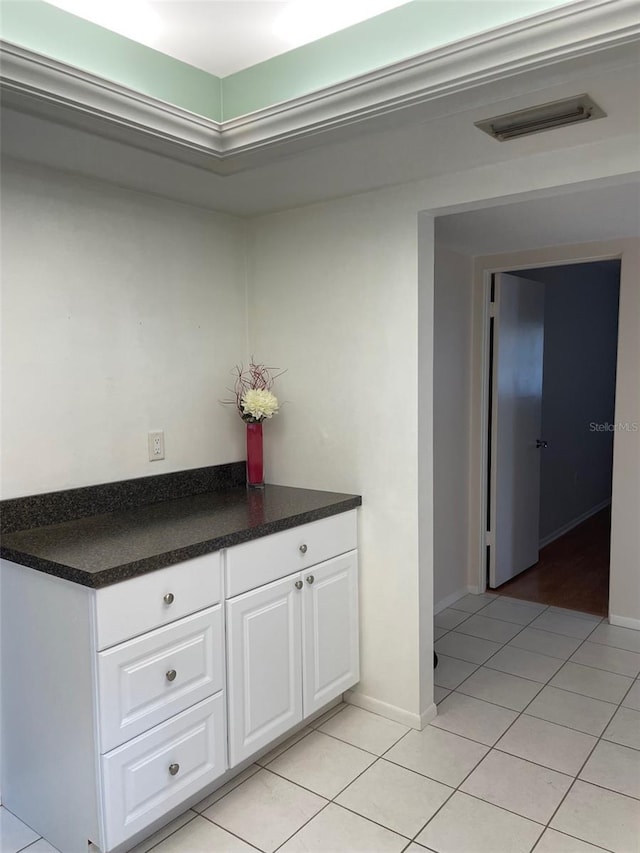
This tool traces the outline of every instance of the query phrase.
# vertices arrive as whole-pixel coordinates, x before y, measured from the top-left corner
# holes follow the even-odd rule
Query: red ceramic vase
[[[246,430],[247,470],[247,485],[250,487],[264,487],[263,443],[263,432],[262,423],[246,423]]]

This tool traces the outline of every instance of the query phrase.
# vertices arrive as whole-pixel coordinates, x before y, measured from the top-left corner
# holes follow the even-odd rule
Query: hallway
[[[611,523],[611,509],[607,507],[541,550],[538,563],[496,589],[502,595],[604,617],[608,616],[610,527]]]

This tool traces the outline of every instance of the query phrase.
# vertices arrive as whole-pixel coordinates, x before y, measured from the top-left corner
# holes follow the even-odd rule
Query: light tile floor
[[[439,665],[435,672],[435,696],[440,708],[437,718],[421,733],[352,706],[339,705],[136,848],[134,853],[256,853],[422,853],[426,850],[447,853],[640,853],[640,632],[610,626],[596,617],[492,595],[469,595],[435,617]],[[5,809],[0,809],[0,853],[57,853]]]

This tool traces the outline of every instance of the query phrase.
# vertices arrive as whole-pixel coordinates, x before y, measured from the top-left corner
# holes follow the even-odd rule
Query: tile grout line
[[[489,618],[506,624],[523,626],[521,628],[531,627],[533,622],[550,610],[548,606],[537,612],[534,618],[524,625],[521,623],[503,619],[496,616],[483,616],[483,618]],[[537,628],[534,629],[571,639],[586,639],[562,633],[547,627],[543,628]],[[478,615],[483,615],[483,611],[489,607],[493,602],[488,603],[490,604],[485,605],[479,610],[473,613],[469,613],[467,618]],[[579,617],[573,617],[568,614],[557,613],[556,615],[561,618],[576,618],[580,621],[588,623],[592,620],[582,619]],[[604,620],[600,617],[599,621],[595,622],[589,635],[597,628],[602,625]],[[464,619],[451,629],[445,629],[447,632],[454,631],[468,619]],[[605,643],[599,643],[595,640],[599,645],[605,645],[614,648],[619,648]],[[511,642],[507,640],[505,644]],[[464,611],[456,611],[459,612],[466,612]],[[449,609],[455,609],[452,607]]]
[[[540,683],[543,685],[540,689],[536,694],[525,706],[519,713],[519,717],[527,712],[526,711],[535,700],[540,693],[545,687],[550,686],[550,683],[563,668],[566,664],[570,662],[570,659],[566,659],[556,671],[549,678],[546,682],[533,682],[536,683]],[[485,663],[479,666],[486,666],[491,659],[501,651],[507,645],[512,641],[508,641],[507,643],[503,644],[502,648],[495,652]],[[459,684],[457,688],[454,688],[454,692],[460,688],[465,682],[476,673],[474,671],[469,677]],[[588,639],[588,637],[582,640],[576,649],[572,654],[576,653]],[[530,626],[524,626],[521,631],[512,638],[512,640],[516,638],[523,631]],[[565,692],[573,693],[575,695],[585,695],[583,694],[579,694],[574,691],[565,690]],[[511,673],[505,673],[501,670],[492,670],[498,672],[503,672],[503,674],[514,675]],[[514,676],[516,677],[525,678],[525,680],[535,681],[532,679],[527,679],[523,676]],[[558,660],[557,658],[553,658],[551,659]],[[563,688],[554,688],[557,689],[565,689]],[[596,698],[594,697],[586,697],[589,698]],[[491,704],[498,704],[496,703],[488,703]],[[516,722],[515,719],[512,724]],[[479,700],[482,701],[488,701],[486,700]],[[502,736],[506,733],[507,729]],[[463,693],[462,695],[468,695]],[[476,696],[471,698],[477,698]],[[566,728],[572,728],[567,726]],[[605,701],[603,700],[597,700],[600,701]],[[614,703],[608,703],[611,704],[616,704]],[[579,639],[578,637],[574,639]],[[522,651],[527,651],[526,649]],[[492,667],[487,667],[490,669]],[[546,722],[551,722],[550,720]],[[510,709],[515,710],[516,709]]]
[[[30,842],[26,846],[22,847],[15,851],[15,853],[24,853],[24,851],[27,851],[37,843],[42,840],[47,840],[40,836],[39,837]],[[26,828],[32,829],[29,827],[21,821]],[[19,817],[15,819],[20,820]]]
[[[203,816],[194,811],[193,817],[190,818],[190,819],[153,845],[146,850],[145,853],[151,853],[151,851],[155,850],[158,846],[166,841],[182,829],[190,824],[198,817],[202,817]],[[143,841],[139,844],[143,844],[146,842]],[[136,850],[133,847],[132,850]],[[194,809],[189,809],[192,811]],[[159,830],[160,832],[162,828]]]
[[[274,853],[278,850],[306,826],[310,822],[329,806],[332,803],[338,807],[344,809],[349,812],[356,815],[361,819],[369,821],[371,823],[397,835],[401,838],[407,839],[408,845],[412,843],[412,839],[405,836],[403,834],[390,829],[356,812],[341,804],[336,802],[336,799],[359,778],[378,762],[378,761],[382,759],[382,755],[370,752],[341,739],[333,736],[326,732],[321,732],[320,728],[311,730],[313,731],[317,731],[339,742],[360,750],[366,753],[366,754],[374,756],[374,760],[346,785],[335,794],[333,798],[328,798],[286,777],[269,768],[269,765],[259,765],[261,769],[269,772],[275,776],[312,794],[326,800],[325,804],[290,836],[283,841],[274,851]],[[308,733],[272,759],[270,763],[271,763],[308,737],[312,732],[308,732]],[[403,734],[392,744],[385,750],[384,754],[390,750],[406,736],[412,729],[409,728],[408,731]],[[325,720],[322,724],[323,725],[336,717],[348,707],[346,704],[345,707],[341,708]],[[225,828],[210,818],[205,818],[215,825],[225,830]],[[219,802],[235,790],[237,789],[235,787],[216,802]],[[244,782],[250,780],[245,780],[236,787],[240,787]],[[240,838],[240,840],[245,841],[239,836],[235,836]],[[430,780],[434,782],[438,780]],[[204,814],[200,815],[204,817]]]
[[[485,754],[470,770],[464,777],[457,786],[452,793],[447,799],[426,822],[418,832],[413,838],[413,841],[416,843],[417,838],[435,818],[437,815],[444,807],[453,797],[458,792],[466,795],[467,796],[475,796],[470,794],[466,794],[466,792],[460,791],[460,789],[468,779],[493,750],[495,747],[495,743],[497,743],[511,727],[522,714],[523,712],[518,713],[515,710],[516,716],[512,722],[502,734],[498,737],[493,745],[481,744],[483,746],[488,746],[487,752]],[[493,806],[511,814],[517,814],[501,806],[497,806],[493,803],[489,803],[485,800],[479,797],[475,797],[475,799]],[[508,643],[503,643],[497,651],[486,660],[489,660],[496,654],[504,648]],[[511,640],[515,639],[528,625],[526,625],[521,627],[521,630],[517,632],[517,634],[512,637]],[[443,731],[447,731],[449,734],[453,734],[458,736],[463,737],[455,732],[452,732],[447,729],[443,729],[437,726],[434,727],[439,728]],[[481,663],[468,678],[472,677],[472,676],[481,666],[485,665],[487,661],[485,661],[484,664]],[[457,688],[454,688],[451,692],[446,698],[453,693],[457,692]],[[465,738],[474,743],[480,743],[470,738]],[[543,826],[540,836],[541,837],[545,830],[545,827]],[[458,687],[466,681],[468,679],[464,679]],[[545,685],[544,683],[540,689],[542,690]],[[516,816],[523,818],[521,814]],[[485,606],[489,606],[492,602],[488,602],[490,603]],[[539,823],[538,821],[532,821],[535,823]],[[487,702],[486,704],[495,704]],[[541,612],[545,612],[544,608]],[[479,701],[486,701],[484,700],[476,700]],[[529,702],[526,707],[531,703]],[[525,819],[529,820],[529,818],[524,818]],[[481,608],[482,611],[485,608]],[[459,695],[465,695],[464,693]],[[513,710],[512,708],[507,710]],[[476,615],[475,613],[471,615]],[[458,624],[463,624],[462,622]],[[474,696],[470,698],[475,698]],[[496,707],[501,707],[500,705]]]
[[[567,663],[571,663],[575,666],[584,666],[590,669],[602,672],[607,672],[613,675],[619,675],[624,678],[632,678],[633,681],[639,676],[630,676],[593,666],[576,662],[570,659],[578,652],[585,642],[590,642],[589,638],[599,625],[595,625],[591,633],[581,640],[577,648],[572,653],[569,658],[563,659],[552,656],[539,652],[531,652],[526,649],[520,649],[520,647],[514,646],[512,647],[533,654],[539,654],[554,660],[561,660],[562,664],[554,674],[545,682],[539,682],[521,675],[514,676],[536,683],[542,683],[543,687],[548,686],[550,681],[562,670]],[[484,666],[497,672],[501,672],[507,675],[516,675],[513,673],[509,673],[502,670],[493,669],[489,664],[490,661],[506,647],[511,645],[511,643],[527,628],[531,625],[526,625],[510,640],[502,644],[501,648],[497,650],[488,658],[482,663],[477,665],[476,670],[475,670],[454,688],[442,688],[445,689],[450,689],[452,692],[456,690],[477,672],[477,669]],[[580,695],[595,699],[598,701],[608,701],[594,697],[564,688],[557,687],[556,689],[560,689],[564,690],[575,695]],[[476,663],[471,661],[466,661],[461,658],[456,658],[452,655],[442,655],[445,657],[450,657],[453,659],[468,663]],[[633,685],[632,683],[626,691],[630,690]],[[581,639],[579,638],[569,638],[572,639]],[[472,635],[463,635],[467,637]],[[480,640],[485,638],[476,638]],[[566,636],[564,635],[556,635],[559,636]],[[454,632],[456,629],[452,629]],[[616,703],[608,703],[612,704]]]
[[[407,845],[402,849],[404,850],[412,843],[412,839],[409,837],[395,830],[392,830],[388,827],[360,814],[346,806],[340,803],[336,802],[337,798],[377,763],[382,760],[383,755],[391,749],[405,737],[409,734],[412,729],[410,729],[399,737],[392,745],[387,748],[383,754],[376,754],[363,750],[364,751],[371,755],[375,755],[375,760],[358,774],[331,798],[327,800],[326,804],[314,815],[290,836],[278,847],[274,853],[284,844],[292,838],[299,832],[312,820],[323,811],[331,804],[333,804],[339,808],[343,809],[363,820],[365,820],[388,831],[393,833],[404,840],[407,840]],[[302,785],[278,774],[273,771],[269,771],[279,776],[292,784],[299,785],[299,787],[304,788]],[[356,746],[340,739],[338,738],[333,738],[342,743],[346,743],[349,745]],[[316,792],[310,791],[317,796],[323,796]],[[323,732],[322,732],[322,734],[328,734]],[[294,747],[297,744],[293,744]]]
[[[324,806],[314,815],[300,827],[275,850],[277,850],[291,838],[292,838],[299,832],[312,820],[323,811],[331,803],[358,817],[397,835],[400,839],[405,839],[408,837],[401,833],[375,821],[368,817],[366,817],[353,810],[348,807],[336,802],[337,798],[361,777],[365,773],[374,766],[378,761],[385,760],[389,763],[399,767],[409,772],[431,780],[446,787],[452,788],[439,780],[438,780],[417,771],[407,768],[397,764],[390,759],[385,758],[386,754],[412,731],[412,729],[402,735],[381,754],[373,753],[355,744],[353,744],[327,732],[322,732],[320,727],[311,729],[313,731],[317,731],[328,736],[335,740],[358,749],[360,749],[370,755],[374,756],[374,761],[339,791],[335,795],[333,798],[328,799]],[[544,831],[548,828],[551,821],[573,787],[588,760],[591,756],[597,745],[603,738],[607,726],[605,726],[601,735],[597,737],[593,747],[586,758],[577,774],[572,778],[572,782],[567,792],[561,800],[547,824],[542,824],[529,818],[525,818],[524,816],[503,807],[491,803],[489,804],[506,812],[536,823],[543,827],[543,831],[540,836],[540,837],[535,843],[534,847],[537,846]],[[435,817],[439,812],[460,788],[479,765],[494,749],[498,752],[503,752],[494,744],[493,746],[489,746],[487,752],[483,757],[469,772],[461,781],[457,787],[452,789],[451,793],[436,811],[423,826],[419,829],[418,833],[409,839],[403,850],[406,850],[410,846],[424,829]],[[496,654],[503,648],[508,645],[524,630],[531,624],[522,626],[520,631],[512,638],[504,643],[502,643],[500,648],[483,663],[475,665],[474,672],[465,678],[457,687],[452,689],[448,688],[441,688],[444,689],[450,690],[450,692],[457,692],[460,687],[474,674]],[[524,715],[526,711],[538,695],[541,690],[552,680],[556,673],[555,673],[545,682],[534,682],[533,679],[524,679],[540,685],[540,689],[536,695],[529,702],[522,711],[518,712],[514,709],[507,709],[514,711],[517,715],[516,717],[510,725],[500,737],[496,743],[504,736],[520,717]],[[622,707],[622,703],[633,686],[633,680],[621,700],[617,703],[608,702],[607,704],[613,705],[615,708],[614,714]],[[298,783],[284,777],[272,770],[268,771],[274,775],[278,776],[291,784],[294,784],[305,790],[309,791],[317,796],[319,796],[316,791],[311,791]],[[274,761],[297,744],[302,742],[312,732],[310,731],[305,735],[290,746],[277,756],[276,756],[271,760]],[[453,631],[469,619],[478,614],[479,610],[474,613],[468,614],[468,616],[452,629],[447,630],[443,636]],[[592,632],[598,627],[597,623],[593,628],[589,635],[582,640],[576,649],[572,654],[575,654],[588,639]],[[339,710],[323,721],[322,725],[339,715],[339,714],[346,709],[344,707]],[[519,759],[526,761],[531,764],[555,772],[562,772],[560,771],[556,771],[552,768],[549,768],[544,765],[539,765],[527,759]],[[567,663],[570,662],[570,659],[553,658],[553,659],[562,661],[558,671]],[[552,721],[547,721],[554,725],[558,725],[571,731],[575,731],[579,732],[579,730],[573,729],[569,726],[562,726],[562,724],[553,723]],[[476,701],[484,701],[488,704],[492,704],[498,707],[503,707],[496,703],[474,697],[470,697],[478,700]],[[479,742],[453,732],[448,732],[450,733],[468,740],[473,743],[479,743]],[[489,801],[484,800],[480,797],[475,797],[475,795],[469,794],[467,795],[486,803]],[[257,765],[266,770],[269,769],[267,765]],[[588,733],[580,732],[581,733],[592,737],[594,736]],[[474,664],[475,662],[464,661],[462,662]],[[562,833],[569,837],[573,837],[566,833]],[[573,774],[568,774],[564,773],[565,776],[570,776]],[[493,602],[489,602],[485,607],[487,607]],[[487,744],[480,744],[483,746],[487,747]],[[590,667],[593,669],[600,669],[595,667]],[[510,673],[502,673],[504,674],[511,675]],[[467,694],[461,693],[459,695],[465,695]],[[449,731],[445,729],[440,729],[444,731]],[[605,671],[612,672],[609,670],[602,670]],[[599,702],[604,700],[595,700]],[[511,753],[502,753],[506,755]],[[599,788],[604,786],[595,786]],[[621,796],[630,796],[624,794]],[[463,635],[466,636],[474,636],[472,635]],[[584,697],[587,698],[595,698],[593,697]],[[621,792],[613,792],[618,794]],[[560,636],[567,636],[565,635],[557,635]],[[475,638],[478,639],[485,639],[483,638]],[[574,639],[581,639],[579,638],[571,638]],[[572,691],[564,691],[567,692],[574,692]],[[585,695],[583,694],[575,694],[578,695]],[[458,632],[462,634],[464,632]],[[515,623],[507,623],[511,624]],[[548,632],[552,633],[556,632]],[[564,688],[556,688],[560,689]],[[604,789],[608,790],[612,789]]]
[[[261,765],[256,763],[259,768],[259,770],[247,779],[245,779],[209,806],[205,811],[220,802],[247,782],[262,770],[266,771],[277,777],[282,779],[322,799],[326,800],[325,804],[290,836],[286,838],[283,842],[274,849],[273,853],[280,849],[280,847],[288,841],[298,832],[326,808],[332,801],[314,791],[304,787],[298,783],[292,781],[269,769],[267,765]],[[228,832],[243,842],[248,844],[261,852],[262,853],[266,852],[261,848],[256,847],[250,842],[218,823],[214,820],[203,813],[196,813],[203,817],[211,823],[224,831]],[[319,728],[312,728],[312,729],[285,749],[271,760],[269,763],[271,763],[307,738],[311,734],[316,731],[319,731]],[[328,717],[323,721],[322,725],[332,719],[336,717],[346,709],[347,705],[345,703],[344,707],[335,706],[336,710]],[[324,718],[325,714],[321,714],[314,722]],[[265,755],[269,755],[269,751]]]
[[[300,832],[313,820],[325,810],[331,804],[331,800],[327,800],[323,806],[297,829],[280,844],[275,847],[272,853],[276,853],[280,849],[293,838]]]
[[[367,750],[362,750],[365,752],[370,755],[375,755],[375,758],[373,762],[338,792],[336,793],[334,797],[327,801],[324,807],[318,811],[313,817],[299,828],[289,838],[293,837],[299,832],[312,820],[319,814],[328,806],[330,802],[333,803],[340,808],[342,808],[351,813],[355,815],[361,819],[366,820],[376,826],[379,826],[388,831],[393,832],[400,838],[407,838],[403,834],[389,828],[372,820],[371,819],[352,810],[346,806],[344,806],[337,802],[336,801],[339,796],[353,784],[365,773],[370,769],[375,766],[378,761],[385,760],[392,764],[396,766],[402,767],[402,765],[397,765],[396,763],[385,757],[388,752],[401,741],[409,734],[411,730],[400,737],[392,744],[382,753],[378,755],[370,752]],[[429,819],[419,830],[417,834],[413,836],[404,847],[403,850],[406,850],[409,845],[414,841],[423,830],[430,822],[439,812],[460,788],[471,774],[486,757],[494,749],[499,752],[501,751],[496,748],[495,743],[493,746],[489,746],[487,752],[483,758],[477,763],[461,781],[457,787],[452,789],[452,792],[436,811]],[[535,699],[539,692],[547,686],[552,679],[556,673],[552,674],[546,682],[534,682],[533,679],[527,679],[535,683],[541,684],[540,690],[530,701],[521,712],[517,712],[513,709],[508,709],[514,711],[517,715],[511,724],[500,737],[503,737],[506,733],[517,720],[524,714],[526,710],[531,704]],[[582,766],[579,771],[577,775],[573,777],[572,783],[567,792],[568,793],[571,789],[577,778],[586,763],[602,737],[602,734],[597,740]],[[470,618],[478,613],[480,611],[476,611],[475,613],[468,614],[468,616],[460,622],[452,629],[445,630],[444,636],[457,628],[465,622]],[[354,744],[352,744],[348,741],[344,741],[340,738],[330,734],[327,732],[321,732],[321,733],[333,738],[338,741],[357,748],[362,749],[362,747],[358,747]],[[521,630],[510,640],[505,643],[502,643],[500,649],[496,650],[495,654],[507,645],[521,633],[526,628],[530,625],[521,626]],[[582,640],[576,649],[572,654],[575,654],[582,645],[583,643],[587,641],[592,632],[596,629],[599,623],[597,623],[593,628],[591,632]],[[423,774],[418,771],[414,771],[410,768],[402,768],[410,772],[417,773],[415,774],[421,776],[424,778],[432,778]],[[500,806],[496,806],[497,808],[501,808],[502,810],[520,817],[525,817],[523,816],[504,808]],[[482,666],[488,662],[493,656],[492,654],[484,663],[477,664],[474,673]],[[606,703],[616,706],[616,712],[622,705],[624,698],[618,703]],[[294,746],[299,743],[306,738],[301,738],[300,740],[293,744],[285,750],[280,754],[283,754]],[[563,659],[553,658],[557,660],[562,660],[558,672],[568,661],[568,659]],[[535,762],[527,762],[536,766],[540,766],[548,770],[553,770],[553,768],[548,768],[543,765],[535,765]],[[543,827],[543,829],[540,838],[548,826],[548,822],[547,824],[538,824]],[[464,679],[458,687],[458,688],[453,688],[450,692],[455,692],[467,679]],[[440,784],[445,784],[445,787],[452,787],[447,785],[439,780],[432,780]],[[293,784],[299,784],[293,782],[285,777],[280,777]],[[563,727],[573,731],[579,731],[567,726]],[[478,743],[477,741],[474,741],[470,738],[464,738],[471,742]],[[633,685],[629,685],[629,689],[625,693],[625,698],[629,691]],[[482,800],[482,798],[476,797],[476,798],[483,802],[487,802],[486,800]],[[564,800],[564,796],[558,806],[558,809]],[[273,775],[279,775],[272,770],[268,771],[275,774]],[[337,716],[341,712],[337,712],[333,717]],[[305,790],[309,790],[303,786],[299,786]],[[489,602],[485,607],[487,607],[493,602]],[[539,840],[538,838],[534,846],[538,844]],[[571,776],[571,774],[562,774],[566,776]],[[268,766],[264,766],[263,769],[268,769]],[[497,704],[495,703],[487,702],[487,704]],[[318,727],[315,731],[321,731]],[[467,663],[476,663],[472,662],[464,661]],[[552,820],[555,813],[554,813],[550,820]],[[453,732],[449,732],[452,734],[458,734]],[[537,821],[532,821],[535,823],[540,823]],[[496,705],[496,707],[501,707],[503,706]],[[470,678],[473,673],[467,677]],[[482,744],[482,746],[487,746],[486,744]],[[451,688],[443,688],[441,689],[449,689]],[[313,792],[317,796],[317,792]],[[543,609],[539,615],[544,611]],[[471,635],[464,635],[467,636],[473,636]],[[564,635],[557,635],[560,636],[566,636]],[[478,639],[484,639],[482,638],[475,638]],[[594,698],[592,697],[585,697],[588,698]],[[486,701],[484,700],[477,700],[480,701]],[[462,634],[464,632],[458,632]],[[466,695],[461,693],[460,695]],[[576,695],[582,695],[581,693]],[[456,735],[460,737],[464,736]],[[525,758],[520,760],[526,760]],[[524,818],[530,820],[530,818]],[[548,632],[551,633],[556,633],[554,632]],[[581,639],[579,638],[573,638],[576,639]],[[565,691],[568,692],[573,692],[571,691]],[[484,607],[480,609],[481,611]],[[595,667],[591,667],[595,669]],[[287,842],[285,841],[283,844]],[[563,834],[567,835],[566,833]],[[605,728],[606,731],[606,725]]]
[[[405,737],[411,733],[412,729],[410,729],[402,735],[388,747],[381,754],[373,753],[363,748],[341,738],[326,732],[322,732],[319,727],[313,727],[310,731],[290,746],[277,756],[276,756],[270,761],[274,761],[279,757],[289,751],[294,746],[306,739],[313,731],[317,731],[337,741],[361,750],[367,754],[374,757],[374,759],[370,765],[363,770],[346,785],[331,798],[327,798],[326,802],[319,811],[315,813],[312,817],[301,826],[290,836],[278,846],[275,850],[278,850],[306,826],[323,811],[324,811],[331,802],[339,808],[343,809],[348,812],[355,815],[359,818],[395,834],[399,839],[406,840],[407,836],[404,835],[396,830],[393,830],[388,827],[378,823],[370,818],[364,816],[346,806],[342,805],[336,801],[341,795],[365,773],[373,767],[374,767],[376,763],[382,760],[399,767],[407,771],[423,778],[429,779],[433,778],[410,768],[407,768],[397,764],[390,759],[385,757],[390,750],[402,741]],[[550,654],[547,657],[562,661],[561,662],[559,669],[544,682],[537,682],[532,679],[527,679],[522,676],[515,676],[531,682],[540,685],[540,689],[532,699],[527,704],[523,709],[519,712],[512,708],[507,709],[516,713],[516,717],[500,736],[494,745],[488,746],[465,736],[445,729],[440,729],[440,730],[480,745],[487,748],[487,752],[485,754],[463,778],[457,787],[453,788],[437,779],[431,780],[446,787],[451,788],[451,792],[447,798],[423,826],[419,829],[418,833],[408,840],[402,849],[405,852],[409,847],[426,827],[436,816],[445,805],[450,801],[454,794],[458,792],[463,793],[459,790],[469,777],[492,751],[499,752],[505,754],[511,754],[509,753],[505,753],[496,746],[500,739],[506,735],[506,734],[521,716],[525,715],[527,710],[537,697],[542,690],[546,687],[559,671],[563,668],[566,663],[571,662],[570,659],[554,658]],[[498,806],[472,794],[465,794],[482,802],[487,803],[506,812],[517,816],[523,819],[528,820],[541,826],[543,831],[531,849],[532,850],[537,847],[543,834],[550,825],[550,823],[572,789],[576,781],[585,781],[583,780],[578,780],[579,774],[583,771],[584,767],[589,760],[600,742],[604,740],[604,734],[612,718],[623,705],[622,704],[635,683],[636,679],[632,679],[631,683],[621,699],[617,703],[613,702],[607,702],[606,704],[612,705],[615,709],[609,721],[605,726],[601,735],[597,736],[593,747],[585,759],[579,771],[572,779],[572,783],[566,793],[561,800],[549,821],[545,824],[533,820],[503,807],[502,806]],[[450,688],[442,687],[441,689],[450,691],[447,695],[448,697],[452,693],[459,692],[460,695],[464,696],[468,695],[459,691],[459,688],[483,666],[484,666],[500,651],[512,642],[524,630],[529,627],[531,623],[522,626],[518,632],[513,638],[501,644],[499,649],[494,652],[487,660],[482,663],[476,664],[475,662],[465,661],[462,659],[457,659],[475,666],[474,671],[468,676],[455,688]],[[443,637],[460,627],[462,625],[469,619],[478,614],[492,603],[501,597],[496,596],[479,610],[472,613],[468,613],[465,619],[458,623],[454,628],[445,630]],[[266,770],[276,776],[278,776],[286,781],[299,787],[303,790],[308,791],[316,796],[323,796],[314,791],[311,791],[298,783],[291,780],[269,769],[267,765],[258,765],[261,769]],[[580,644],[572,654],[576,654],[578,650],[582,647],[583,643],[588,641],[588,639],[601,622],[602,620],[595,625],[589,635],[581,640]],[[323,725],[339,715],[343,711],[347,708],[343,707],[338,710],[320,724]],[[520,759],[529,763],[535,766],[538,766],[553,772],[562,772],[560,771],[556,771],[552,768],[549,768],[544,765],[538,765],[534,762],[527,759]],[[478,701],[482,701],[490,705],[501,708],[506,707],[497,704],[497,703],[488,701],[484,699],[478,699],[478,697],[471,697]],[[579,732],[579,730],[551,721],[546,721],[553,725],[557,725],[572,731]],[[222,797],[216,803],[225,798],[228,794],[242,786],[247,779],[242,782]],[[580,664],[599,671],[611,672],[611,670],[602,670],[598,667],[591,667],[587,664]],[[583,694],[576,694],[588,699],[595,699],[595,701],[605,701],[603,700],[599,700],[594,697],[590,697]],[[612,792],[632,799],[636,799],[629,795],[621,793],[617,791]],[[570,838],[575,836],[572,836],[559,830],[555,830]],[[463,631],[459,631],[460,635],[472,637],[474,635],[466,635]],[[595,738],[595,736],[585,732],[580,732],[581,733]],[[545,608],[537,615],[541,615],[549,608]],[[599,787],[605,790],[613,790],[596,785],[594,786]],[[509,673],[503,673],[503,674],[512,676],[515,674]],[[192,818],[184,826],[188,825],[194,819]],[[194,812],[194,817],[198,816],[199,813]],[[250,843],[241,838],[243,842],[250,844]],[[564,773],[565,776],[571,776],[573,775]],[[502,672],[499,670],[491,670],[495,672]],[[230,832],[223,827],[220,827],[225,831]],[[574,691],[566,691],[564,692],[574,693]],[[560,636],[567,636],[565,635],[557,634]],[[486,639],[481,637],[476,639]],[[461,613],[466,611],[457,611]],[[487,617],[491,619],[496,617]],[[510,625],[515,623],[506,623]],[[512,648],[518,648],[516,645]],[[556,688],[562,690],[565,688]],[[505,620],[496,620],[499,621],[507,621]],[[558,633],[556,632],[547,632],[550,633]],[[581,639],[579,638],[570,638],[573,639]],[[539,629],[543,631],[547,629]],[[599,644],[603,646],[607,644]],[[524,649],[521,651],[529,651]],[[541,655],[545,653],[537,653]],[[535,718],[539,720],[543,718]],[[214,821],[210,821],[216,825]],[[235,835],[233,832],[229,834]],[[161,840],[158,844],[162,844]],[[535,621],[536,616],[532,621]],[[628,748],[633,749],[633,747],[629,747]],[[519,756],[515,756],[514,757],[519,758]],[[606,848],[599,848],[604,850]],[[620,674],[618,673],[611,673],[614,674]],[[241,836],[235,836],[239,838]],[[491,669],[491,667],[486,668]],[[159,845],[154,845],[155,847]]]
[[[601,741],[608,726],[618,710],[622,707],[622,703],[632,688],[634,682],[632,682],[628,689],[618,703],[607,703],[616,706],[616,710],[615,710],[607,723],[604,727],[602,732],[599,736],[589,735],[592,737],[596,737],[596,740],[588,754],[577,773],[572,777],[572,781],[567,790],[560,800],[556,808],[553,812],[548,822],[544,826],[543,831],[540,836],[535,843],[533,849],[537,846],[544,833],[547,829],[551,828],[550,825],[558,811],[562,805],[573,788],[579,776],[583,771],[586,764],[589,760],[593,754],[598,745]],[[518,713],[516,717],[509,726],[505,730],[496,741],[495,744],[490,747],[489,750],[477,765],[473,769],[471,772],[472,774],[477,768],[487,757],[494,749],[498,752],[503,752],[502,750],[498,749],[497,744],[507,733],[517,721],[524,715],[529,707],[535,700],[544,687],[548,686],[550,682],[555,676],[569,661],[569,659],[566,659],[559,668],[546,682],[542,683],[542,687],[534,697],[530,701],[523,710]],[[512,642],[524,630],[532,624],[530,623],[527,625],[523,626],[521,630],[510,640],[503,644],[500,649],[499,649],[484,662],[484,664],[480,664],[481,667],[485,665],[506,646]],[[587,642],[592,634],[602,622],[602,620],[594,626],[591,632],[584,638],[583,638],[578,646],[572,654],[575,655],[585,642]],[[538,765],[534,762],[532,762],[527,759],[523,759],[518,756],[512,756],[522,760],[527,761],[532,764],[554,772],[561,772],[545,766],[546,765]],[[466,678],[455,688],[450,692],[453,693],[457,692],[462,685],[477,672],[477,668],[475,671]],[[475,797],[475,798],[494,806],[498,808],[503,808],[504,811],[510,811],[487,800],[483,800],[482,797]],[[616,791],[611,792],[618,794],[622,796],[627,796],[631,799],[637,799]],[[460,784],[456,790],[457,792],[462,784],[463,785],[466,780],[470,774],[468,774],[465,778]],[[423,828],[423,830],[434,817],[435,817],[435,813]],[[565,727],[572,731],[579,731],[567,726]],[[532,819],[527,818],[523,815],[519,815],[517,816],[530,820]],[[612,789],[603,788],[603,786],[595,786],[600,787],[607,791]],[[563,775],[571,777],[573,775],[564,773]],[[551,722],[553,721],[545,721],[555,725],[560,725]],[[477,701],[488,701],[486,700],[478,699]],[[461,693],[459,694],[463,696],[468,694]],[[487,702],[487,704],[497,704],[495,703]],[[502,707],[504,706],[496,705],[496,707]],[[558,634],[558,636],[566,636],[564,635]],[[453,732],[449,732],[453,734],[458,734]],[[596,698],[594,697],[585,697],[588,698]],[[475,796],[470,794],[469,794],[469,796]],[[513,812],[514,815],[518,813]],[[572,691],[565,691],[568,692],[574,692]],[[584,695],[582,694],[575,694],[578,695]],[[511,754],[509,753],[502,753],[505,754]],[[573,639],[579,639],[578,637]],[[561,687],[556,689],[562,689]],[[556,633],[554,632],[548,632],[551,633]],[[473,698],[478,698],[476,697],[470,697]],[[458,624],[463,624],[462,622]],[[468,634],[464,636],[469,636]],[[597,668],[591,667],[593,669]],[[498,671],[497,669],[493,671]],[[612,674],[617,674],[616,672]],[[598,701],[603,701],[602,699]],[[514,710],[513,708],[509,710]],[[527,716],[532,716],[531,714]],[[446,731],[450,730],[444,729]],[[586,784],[591,784],[590,782]],[[465,793],[464,791],[460,793]],[[582,840],[581,838],[577,840]],[[455,628],[451,630],[455,630]],[[585,780],[579,780],[584,781]]]
[[[491,660],[498,654],[510,643],[519,636],[522,632],[528,628],[530,623],[529,624],[522,626],[518,632],[508,641],[502,644],[499,649],[498,649],[492,654],[482,663],[480,663],[478,668],[482,666],[487,666],[490,660]],[[458,687],[466,681],[468,679],[464,679],[458,686]],[[543,687],[544,685],[545,687],[548,682],[548,681],[543,683]],[[467,677],[469,677],[470,678],[474,673]],[[526,679],[529,680],[533,681],[533,679]],[[500,670],[493,670],[496,671],[502,671]],[[458,689],[454,688],[454,691]],[[524,651],[528,651],[526,650],[521,650]],[[512,624],[514,623],[510,623],[508,624]],[[479,638],[477,639],[481,639],[483,638]],[[511,673],[507,673],[505,674],[509,674]],[[521,677],[523,676],[519,676],[517,677]],[[537,682],[535,683],[539,683],[541,682]],[[552,675],[551,678],[553,677]]]

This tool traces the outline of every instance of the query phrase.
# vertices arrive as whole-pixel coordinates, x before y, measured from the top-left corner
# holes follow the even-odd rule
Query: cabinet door
[[[296,587],[296,583],[301,584],[301,575],[298,573],[227,601],[227,630],[229,729],[229,751],[230,767],[234,766],[285,732],[302,719],[302,668],[300,639],[302,590]]]
[[[304,716],[311,714],[355,684],[359,679],[358,596],[357,577],[357,550],[315,566],[303,573],[304,588],[303,605],[303,664]]]

